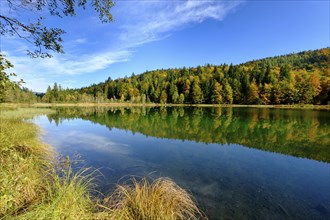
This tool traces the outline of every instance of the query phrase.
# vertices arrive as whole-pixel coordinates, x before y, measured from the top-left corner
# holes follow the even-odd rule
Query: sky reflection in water
[[[134,132],[113,127],[111,128],[83,119],[64,119],[60,124],[50,123],[46,115],[35,119],[35,123],[41,126],[45,131],[42,139],[56,148],[59,153],[72,157],[79,154],[83,161],[83,166],[90,166],[100,169],[103,175],[100,181],[100,189],[106,194],[119,179],[125,176],[133,175],[142,176],[148,175],[152,177],[166,176],[175,180],[178,184],[192,193],[208,216],[213,219],[330,219],[330,194],[329,190],[330,178],[330,167],[328,163],[249,148],[236,144],[208,144],[185,140],[179,140],[146,136],[138,132]]]

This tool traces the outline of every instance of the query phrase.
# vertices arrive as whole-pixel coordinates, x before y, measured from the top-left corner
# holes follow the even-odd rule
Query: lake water
[[[179,185],[190,192],[210,219],[330,219],[330,112],[325,110],[303,110],[256,108],[213,108],[173,107],[145,108],[141,107],[127,108],[72,108],[57,108],[56,114],[35,118],[34,122],[45,130],[42,139],[56,148],[59,153],[70,158],[80,158],[83,162],[78,163],[76,169],[84,166],[99,169],[103,175],[99,180],[99,190],[103,193],[109,193],[115,184],[131,176],[148,176],[152,178],[163,176],[170,177]]]

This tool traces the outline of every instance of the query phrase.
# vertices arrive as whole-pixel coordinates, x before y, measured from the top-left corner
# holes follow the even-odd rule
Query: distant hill
[[[218,104],[329,104],[330,82],[330,48],[317,49],[319,50],[306,51],[252,61],[237,65],[209,65],[187,68],[164,69],[145,72],[141,74],[113,80],[110,77],[104,82],[79,89],[74,89],[62,90],[57,85],[52,88],[49,87],[46,93],[43,97],[43,101],[48,102],[122,102],[145,103],[151,102],[155,103]]]

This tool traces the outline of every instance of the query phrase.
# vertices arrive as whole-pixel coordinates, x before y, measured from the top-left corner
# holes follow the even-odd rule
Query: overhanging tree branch
[[[28,54],[33,57],[52,57],[48,51],[60,53],[64,53],[62,43],[63,41],[61,36],[66,32],[59,28],[50,28],[45,26],[42,21],[45,17],[40,17],[34,22],[27,24],[25,24],[18,19],[8,16],[1,11],[0,14],[0,35],[5,35],[16,36],[27,41],[35,47],[34,51],[28,51]],[[38,11],[48,11],[50,15],[59,17],[68,16],[74,16],[77,7],[85,8],[87,4],[87,0],[80,0],[76,1],[72,0],[33,0],[35,1],[27,0],[6,0],[8,7],[14,11],[18,11],[22,9],[31,11],[31,13]],[[90,2],[91,6],[99,15],[101,22],[108,22],[112,20],[112,16],[110,10],[114,4],[112,0],[92,0]]]

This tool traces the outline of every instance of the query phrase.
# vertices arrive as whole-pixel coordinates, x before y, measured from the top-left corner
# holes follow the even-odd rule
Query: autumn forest
[[[318,49],[320,50],[307,51],[257,60],[252,61],[237,65],[228,64],[199,66],[186,68],[166,69],[147,71],[138,75],[133,74],[129,77],[114,79],[109,78],[101,83],[78,89],[65,89],[56,83],[48,88],[45,94],[35,94],[25,89],[9,90],[4,97],[3,102],[32,102],[65,103],[92,102],[100,103],[105,102],[157,103],[188,104],[260,104],[264,105],[275,104],[319,104],[324,105],[329,104],[330,82],[330,48]]]

